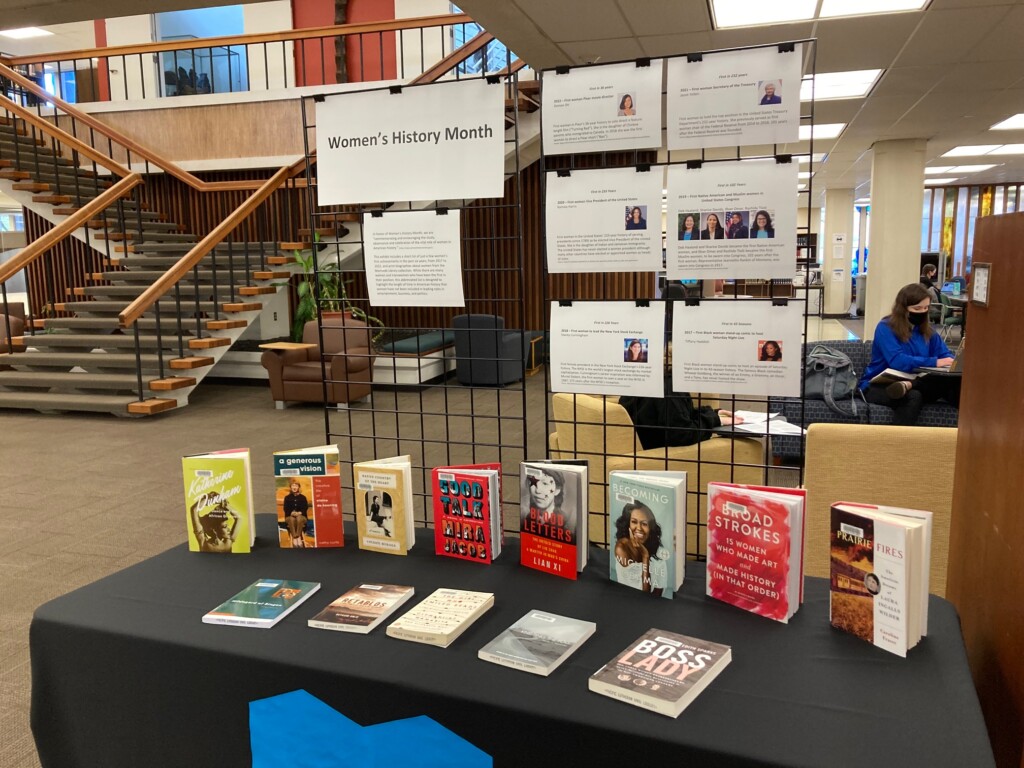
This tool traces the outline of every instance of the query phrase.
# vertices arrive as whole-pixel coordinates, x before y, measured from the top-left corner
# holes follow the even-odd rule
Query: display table
[[[426,714],[495,757],[495,765],[684,765],[692,759],[703,765],[989,766],[994,764],[953,606],[941,598],[930,598],[930,635],[903,660],[829,627],[827,581],[808,578],[805,605],[787,627],[704,597],[704,564],[688,563],[686,584],[674,601],[649,597],[607,581],[607,553],[593,547],[591,564],[576,583],[520,567],[515,540],[492,567],[436,557],[427,530],[407,558],[359,551],[352,538],[342,550],[296,550],[276,548],[274,516],[260,515],[256,551],[249,555],[201,555],[181,546],[41,606],[31,624],[32,727],[43,766],[250,766],[248,702],[302,687],[362,725]],[[677,720],[588,692],[587,677],[651,626],[732,645],[733,663]],[[439,586],[495,592],[495,606],[447,650],[389,638],[382,626],[367,636],[310,629],[305,622],[337,596],[363,580],[415,585],[413,604]],[[531,608],[598,622],[597,634],[547,679],[480,661],[476,651]],[[321,581],[322,590],[271,630],[202,624],[201,615],[260,577]],[[281,723],[281,738],[302,739],[302,724]]]

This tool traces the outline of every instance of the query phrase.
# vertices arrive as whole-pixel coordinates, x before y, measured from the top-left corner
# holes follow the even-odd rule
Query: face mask
[[[908,311],[908,316],[910,324],[914,326],[920,326],[927,322],[929,312],[920,312]]]

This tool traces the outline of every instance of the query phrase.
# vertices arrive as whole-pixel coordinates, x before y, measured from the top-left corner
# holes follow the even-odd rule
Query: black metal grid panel
[[[359,350],[355,355],[372,358],[374,374],[372,392],[360,401],[337,407],[328,403],[324,410],[326,442],[339,444],[342,457],[343,507],[350,518],[355,513],[351,466],[358,462],[407,454],[412,456],[415,524],[432,527],[431,471],[436,466],[490,462],[502,464],[502,513],[507,531],[518,531],[519,464],[527,455],[527,359],[500,352],[499,362],[517,373],[506,384],[469,384],[459,380],[479,361],[495,362],[480,346],[478,335],[470,334],[468,350],[455,354],[453,317],[464,314],[492,315],[504,320],[504,331],[494,330],[495,336],[514,332],[532,338],[525,324],[522,197],[517,73],[483,76],[506,90],[505,189],[503,198],[422,203],[370,201],[356,206],[318,207],[314,171],[308,175],[312,232],[335,228],[335,233],[320,235],[316,247],[322,250],[318,268],[328,267],[341,273],[349,306],[359,315],[378,319],[380,324],[370,321],[376,347],[371,354]],[[367,297],[360,216],[386,210],[390,213],[432,209],[443,215],[460,215],[465,308],[374,308]],[[344,348],[338,355],[323,354],[325,403],[327,387],[351,385],[355,380],[331,376],[331,358],[346,355]],[[315,113],[309,99],[302,102],[307,156],[311,156]],[[385,351],[378,346],[398,339],[413,348],[402,352]],[[445,88],[446,82],[405,87]],[[316,301],[323,309],[332,303],[319,294]],[[319,315],[321,342],[325,322]]]
[[[550,375],[546,379],[547,422],[558,437],[550,452],[553,458],[586,458],[591,462],[590,515],[591,542],[607,547],[609,515],[607,474],[610,468],[651,469],[680,469],[688,471],[687,556],[703,559],[706,551],[706,484],[711,480],[768,483],[773,466],[770,443],[764,442],[756,460],[736,440],[715,437],[713,446],[703,440],[690,447],[687,459],[681,459],[679,449],[667,448],[645,451],[640,459],[632,449],[621,447],[631,421],[614,398],[552,393]],[[777,144],[768,152],[743,152],[745,147],[666,151],[646,150],[549,156],[541,149],[541,173],[545,200],[547,174],[565,170],[649,166],[653,169],[690,162],[712,163],[774,157],[781,162],[797,162],[799,156],[806,156],[811,174],[804,190],[795,190],[807,212],[805,221],[798,221],[797,236],[808,236],[812,227],[811,216],[814,140],[814,90],[809,101],[801,105],[801,124],[812,127],[808,151],[785,155]],[[592,300],[654,300],[656,274],[650,272],[616,276],[587,274],[544,275],[546,328],[550,329],[550,302]],[[694,405],[727,409],[778,411],[779,398],[744,396],[719,397],[693,393]],[[765,282],[765,296],[751,299],[734,297],[735,301],[798,301],[803,305],[805,341],[808,334],[810,291],[803,291],[802,299],[792,288],[773,280]],[[763,45],[705,51],[700,55],[774,47],[782,51],[795,44],[804,44],[803,78],[813,77],[816,70],[816,39],[806,39]],[[675,307],[700,299],[666,299],[667,334]],[[800,463],[792,472],[794,484],[802,483],[804,443],[800,440]],[[565,67],[540,72],[542,92],[545,77],[557,76]],[[810,284],[810,261],[802,262],[806,285]],[[802,422],[804,401],[802,384],[799,410]],[[805,253],[815,256],[815,246],[807,246]],[[580,65],[598,67],[622,62]],[[546,274],[547,257],[545,241],[544,266]],[[639,67],[650,60],[636,60]],[[702,281],[698,295],[705,293]],[[717,441],[728,440],[727,447]],[[671,358],[667,349],[667,366]]]

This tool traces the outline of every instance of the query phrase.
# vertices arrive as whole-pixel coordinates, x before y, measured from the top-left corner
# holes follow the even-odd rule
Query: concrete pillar
[[[853,189],[827,189],[825,195],[825,214],[824,231],[819,239],[818,251],[821,256],[822,276],[824,283],[824,315],[846,315],[852,299],[852,284],[851,267],[855,195]]]
[[[901,287],[918,279],[920,265],[921,214],[923,202],[924,172],[926,141],[922,139],[876,141],[873,147],[871,187],[871,225],[865,310],[865,338],[873,338],[874,327],[881,318],[889,314],[895,295]]]

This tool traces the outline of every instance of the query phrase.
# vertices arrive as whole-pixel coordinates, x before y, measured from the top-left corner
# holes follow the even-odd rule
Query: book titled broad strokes
[[[311,448],[274,452],[275,494],[280,546],[287,548],[327,548],[344,546],[341,494],[339,451],[337,445],[326,445]]]
[[[924,511],[841,502],[831,506],[830,557],[831,570],[830,597],[830,619],[833,626],[900,656],[916,645],[927,630],[927,605],[930,552],[931,514]]]
[[[803,545],[805,490],[799,489],[709,482],[708,487],[707,558],[706,592],[709,596],[756,614],[785,623],[797,612],[803,600]]]
[[[413,512],[413,498],[411,478],[411,457],[407,455],[353,464],[358,544],[361,549],[405,556],[415,543]]]
[[[609,561],[611,581],[631,587],[643,593],[671,599],[683,583],[686,545],[686,473],[682,471],[616,471],[609,473],[608,542],[615,542]]]
[[[260,579],[203,616],[203,623],[245,626],[268,629],[275,625],[305,601],[321,587],[319,583],[289,580],[269,579]]]
[[[249,553],[255,541],[252,499],[251,467],[248,449],[232,449],[183,457],[182,462],[189,547],[190,551],[225,553]]]
[[[492,607],[494,602],[494,594],[445,588],[437,590],[389,625],[385,631],[388,636],[415,642],[447,647],[484,613]]]
[[[520,557],[522,565],[573,580],[586,565],[588,554],[588,485],[586,461],[538,461],[521,462],[520,531]]]
[[[371,584],[367,583],[356,586],[333,601],[322,611],[308,621],[309,627],[364,634],[370,632],[412,597],[414,593],[414,587],[385,584]]]
[[[731,662],[731,650],[728,646],[657,629],[650,629],[622,652],[590,677],[588,683],[591,691],[671,717],[677,717],[722,671]]]
[[[500,487],[501,465],[494,464],[441,467],[435,468],[432,473],[433,520],[436,554],[479,563],[488,564],[502,552],[502,537],[500,507]]]
[[[544,676],[548,676],[597,631],[595,623],[534,610],[529,612],[478,651],[479,658],[490,662]]]

